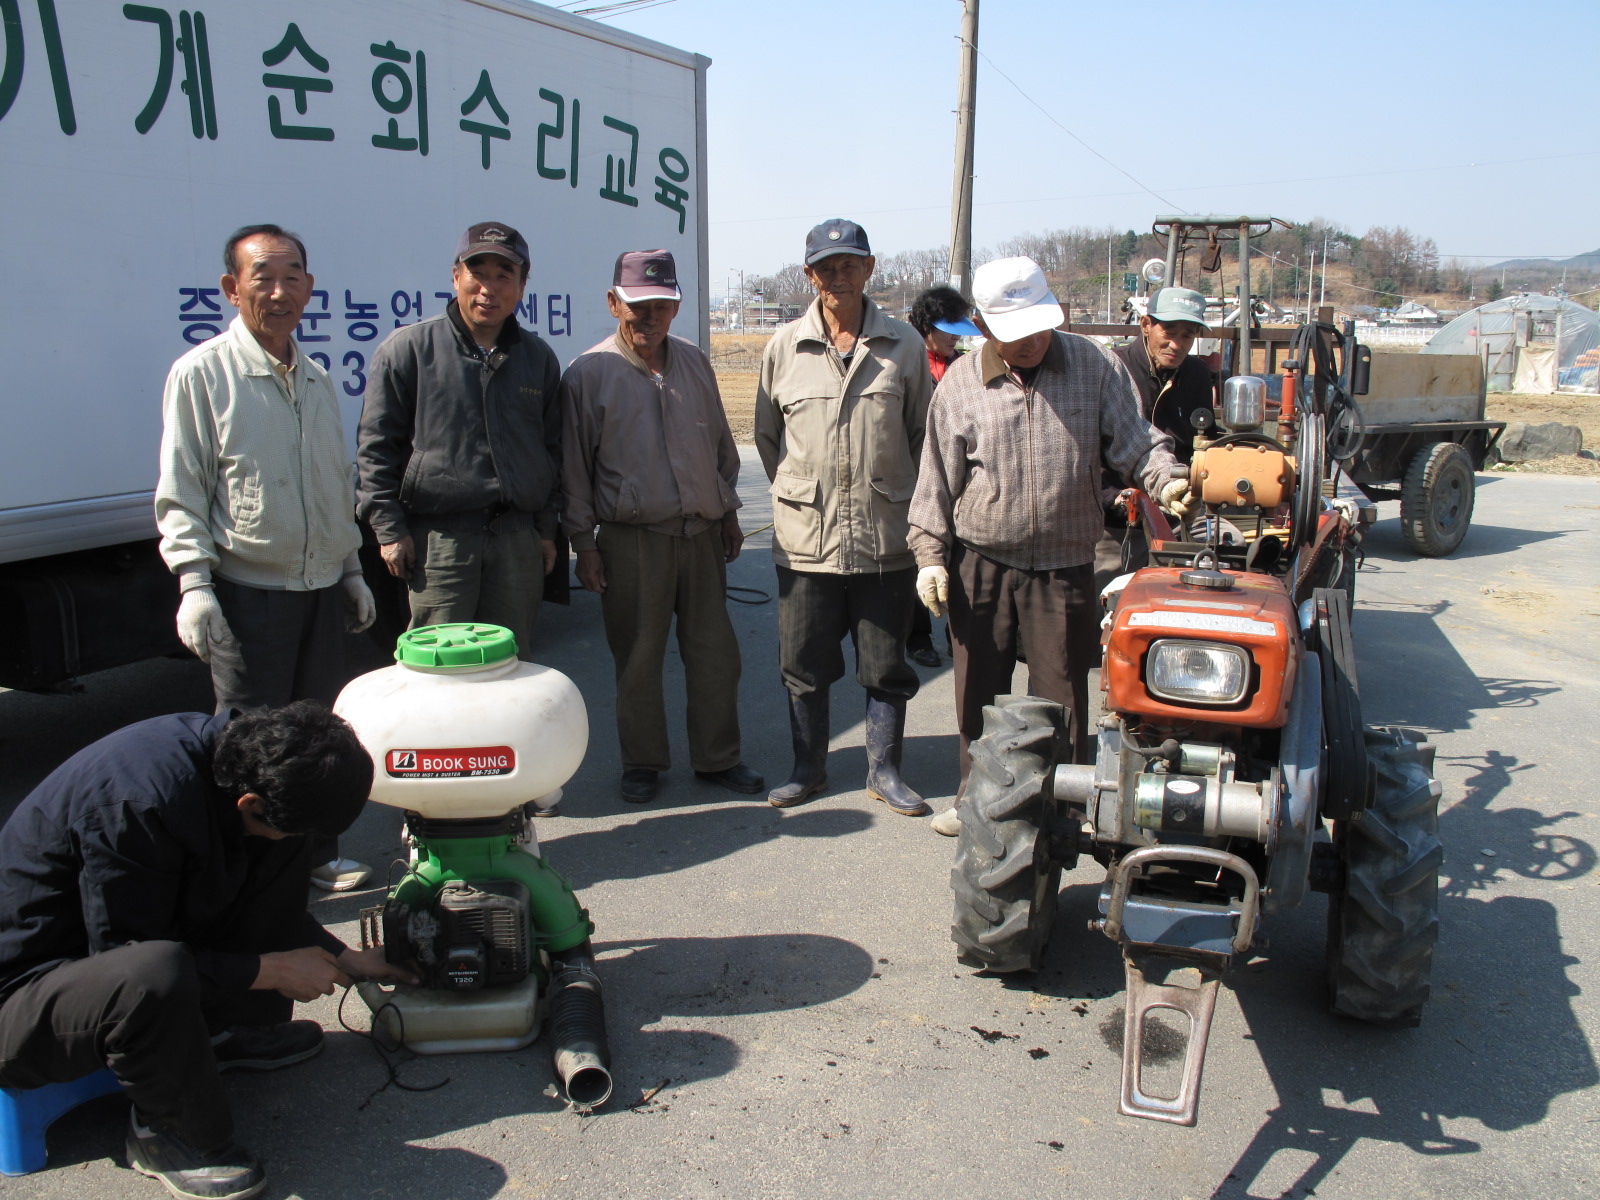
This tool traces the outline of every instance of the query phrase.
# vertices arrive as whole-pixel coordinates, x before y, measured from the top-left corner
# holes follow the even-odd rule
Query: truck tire
[[[985,709],[983,736],[971,746],[972,767],[961,807],[961,822],[952,877],[955,905],[952,933],[961,963],[995,973],[1038,969],[1054,922],[1062,865],[1050,857],[1049,842],[1057,804],[1048,788],[1060,748],[1066,744],[1066,718],[1063,706],[1032,697],[1007,697]]]
[[[1372,805],[1358,821],[1337,823],[1334,837],[1346,870],[1342,889],[1330,894],[1326,972],[1332,1011],[1383,1026],[1415,1026],[1429,994],[1433,951],[1438,933],[1438,872],[1444,856],[1436,828],[1440,786],[1431,775],[1432,747],[1408,739],[1404,730],[1367,729],[1367,752],[1378,776]]]
[[[1469,527],[1474,504],[1475,470],[1470,456],[1462,446],[1451,442],[1436,442],[1423,447],[1412,459],[1403,482],[1401,500],[1401,523],[1406,542],[1420,555],[1434,557],[1447,555],[1459,546]]]

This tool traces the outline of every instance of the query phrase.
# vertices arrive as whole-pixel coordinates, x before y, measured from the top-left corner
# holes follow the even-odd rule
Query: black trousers
[[[796,697],[827,690],[845,673],[842,641],[847,635],[855,647],[858,682],[875,698],[908,700],[918,692],[919,678],[904,656],[905,644],[910,628],[915,569],[852,575],[797,571],[778,565],[779,601],[780,667],[786,688]]]
[[[72,1080],[109,1065],[147,1126],[175,1133],[200,1149],[216,1148],[233,1138],[233,1122],[211,1047],[211,1034],[236,1025],[266,1025],[288,1020],[294,1002],[274,991],[225,992],[203,977],[191,948],[175,940],[133,943],[61,965],[29,980],[0,1002],[0,1086],[28,1088]],[[304,915],[312,855],[304,837],[274,841],[250,837],[251,866],[244,888],[215,926],[225,931],[208,948],[247,954],[286,950],[303,941]]]

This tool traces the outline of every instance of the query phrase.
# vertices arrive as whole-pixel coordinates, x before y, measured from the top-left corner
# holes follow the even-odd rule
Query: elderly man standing
[[[726,606],[726,568],[739,554],[744,538],[737,519],[739,459],[709,358],[696,344],[668,333],[681,301],[673,256],[665,250],[625,252],[616,261],[607,303],[618,324],[615,334],[573,361],[562,380],[564,528],[577,552],[577,576],[586,590],[599,594],[617,681],[616,716],[623,768],[621,795],[626,802],[652,801],[671,758],[661,676],[673,617],[685,672],[690,760],[698,777],[736,792],[757,793],[766,782],[742,762],[737,707],[741,654]]]
[[[1211,332],[1205,321],[1206,298],[1198,291],[1169,286],[1154,294],[1148,314],[1140,319],[1140,335],[1113,351],[1127,367],[1139,396],[1142,415],[1155,426],[1172,437],[1174,456],[1185,465],[1191,460],[1196,432],[1191,421],[1195,411],[1215,404],[1214,377],[1205,362],[1189,354],[1196,338]],[[1095,567],[1097,592],[1118,574],[1145,566],[1149,557],[1143,530],[1128,528],[1125,515],[1118,506],[1107,509],[1105,534],[1096,548]],[[1106,490],[1120,489],[1122,481],[1107,473]]]
[[[314,286],[301,239],[276,225],[253,225],[237,230],[225,245],[222,290],[240,313],[225,333],[187,352],[170,369],[163,397],[163,433],[155,505],[163,559],[180,580],[179,637],[210,667],[218,712],[276,707],[301,698],[332,704],[344,682],[342,634],[371,624],[375,602],[360,573],[350,465],[336,394],[326,371],[298,347],[293,335]],[[314,882],[333,891],[357,887],[370,873],[361,863],[334,858],[314,874]]]
[[[554,565],[558,527],[560,454],[559,361],[547,345],[514,318],[529,271],[529,251],[523,236],[506,224],[489,222],[472,225],[458,241],[452,274],[455,293],[443,314],[397,329],[372,357],[358,442],[361,514],[371,523],[390,573],[409,582],[413,626],[472,621],[503,625],[512,631],[521,657],[528,658],[545,576]]]
[[[756,443],[772,487],[775,559],[779,583],[780,666],[789,697],[795,763],[791,778],[768,795],[772,806],[798,805],[825,787],[829,724],[829,688],[845,671],[840,641],[848,634],[855,647],[858,680],[866,690],[867,793],[905,816],[926,816],[930,808],[899,776],[907,704],[919,685],[905,657],[915,565],[906,542],[908,505],[914,489],[931,384],[923,342],[912,327],[885,314],[863,293],[875,263],[865,231],[851,221],[832,219],[808,234],[804,270],[819,297],[803,317],[777,331],[765,349],[754,410]]]
[[[1100,488],[1101,457],[1124,477],[1137,479],[1168,508],[1184,504],[1189,487],[1170,451],[1171,439],[1142,419],[1126,368],[1093,341],[1056,330],[1064,318],[1041,269],[1029,258],[991,261],[973,273],[977,320],[989,342],[950,366],[929,410],[927,440],[911,515],[911,543],[919,568],[917,593],[935,614],[949,603],[963,791],[970,768],[969,743],[981,734],[983,708],[1009,689],[1019,649],[1027,656],[1031,693],[1070,707],[1075,760],[1087,761],[1088,674],[1097,654],[1099,618],[1092,569],[1094,547],[1103,527]],[[934,821],[936,831],[952,836],[960,829],[954,806]]]

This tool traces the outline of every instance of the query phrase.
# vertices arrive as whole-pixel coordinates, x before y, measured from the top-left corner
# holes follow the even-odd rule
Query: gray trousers
[[[1093,588],[1093,568],[1088,564],[1055,570],[1031,571],[999,564],[958,543],[953,552],[948,611],[953,640],[953,671],[960,740],[960,764],[963,789],[970,769],[970,743],[982,734],[984,707],[1010,691],[1019,648],[1025,653],[1029,674],[1028,693],[1068,706],[1074,751],[1071,762],[1091,762],[1087,723],[1089,705],[1088,674],[1097,661],[1099,643],[1098,608]]]
[[[491,521],[485,513],[409,516],[409,526],[415,544],[416,562],[410,581],[411,628],[444,623],[476,622],[503,626],[513,632],[520,658],[532,661],[532,636],[543,591],[544,571],[540,536],[533,514],[510,509]]]
[[[671,763],[663,685],[663,668],[669,634],[676,619],[677,644],[685,671],[687,731],[691,764],[694,770],[713,772],[733,767],[742,757],[737,707],[741,662],[739,646],[726,608],[726,563],[720,528],[715,526],[691,537],[677,537],[619,523],[602,523],[597,539],[607,582],[601,601],[607,640],[614,659],[617,685],[616,716],[623,768],[666,771]]]
[[[914,568],[870,574],[844,574],[797,571],[778,565],[780,666],[785,685],[793,697],[826,690],[845,673],[842,640],[848,635],[855,648],[858,683],[874,697],[887,700],[908,700],[918,692],[919,678],[904,656],[905,644],[910,631],[915,572]]]
[[[1141,526],[1128,527],[1107,525],[1095,547],[1094,572],[1095,591],[1097,596],[1117,576],[1141,569],[1149,564],[1148,544],[1144,530]]]

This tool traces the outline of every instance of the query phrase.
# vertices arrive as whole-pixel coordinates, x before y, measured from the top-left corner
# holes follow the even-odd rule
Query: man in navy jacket
[[[172,715],[130,725],[82,750],[40,783],[0,830],[0,1086],[29,1088],[77,1078],[109,1064],[134,1104],[127,1144],[131,1165],[181,1196],[240,1197],[257,1194],[266,1178],[256,1157],[233,1143],[233,1125],[218,1073],[231,1068],[270,1069],[305,1060],[321,1050],[322,1030],[314,1021],[289,1021],[294,1001],[310,1001],[358,978],[406,978],[377,951],[353,951],[329,933],[305,910],[315,836],[336,837],[354,822],[370,792],[373,764],[347,724],[313,701],[262,712]]]

